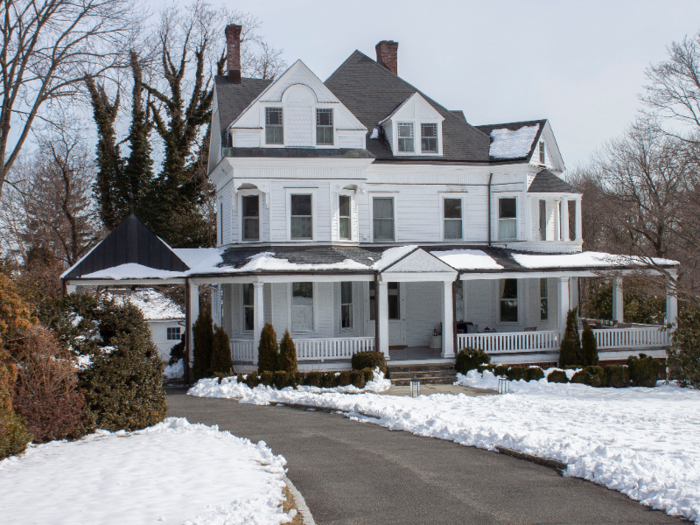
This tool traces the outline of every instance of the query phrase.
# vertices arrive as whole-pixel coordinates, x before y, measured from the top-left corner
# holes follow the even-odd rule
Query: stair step
[[[391,373],[398,372],[412,372],[435,371],[454,371],[454,364],[428,364],[406,365],[389,365],[388,368]]]
[[[453,384],[456,379],[453,375],[452,377],[423,377],[419,380],[421,384]],[[393,379],[392,377],[391,381],[393,386],[408,386],[410,379]]]
[[[455,377],[455,370],[446,370],[444,371],[424,371],[402,372],[393,372],[389,375],[391,379],[411,379],[414,377],[422,378],[423,377]]]

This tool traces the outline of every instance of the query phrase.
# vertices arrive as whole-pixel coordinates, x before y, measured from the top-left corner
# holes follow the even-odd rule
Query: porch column
[[[566,321],[570,303],[569,298],[569,277],[559,277],[559,300],[558,328],[562,335],[563,336],[566,326]]]
[[[562,198],[561,203],[561,241],[569,241],[569,209],[568,204],[569,200],[566,198]]]
[[[668,324],[675,325],[677,321],[678,307],[678,303],[676,293],[673,285],[667,285],[666,292],[666,323]]]
[[[375,317],[379,325],[379,346],[378,351],[383,353],[387,362],[390,358],[389,351],[389,319],[388,296],[388,283],[380,280],[377,284],[377,302],[378,310]]]
[[[258,350],[262,331],[264,327],[264,283],[257,282],[253,283],[254,289],[254,326],[253,357],[256,365],[258,361]]]
[[[188,357],[186,366],[187,370],[191,370],[191,364],[193,361],[194,341],[193,326],[199,315],[199,285],[190,282],[185,286],[188,286],[187,295],[188,306],[187,317],[187,321],[188,325],[187,329],[188,345]]]
[[[582,219],[581,202],[581,198],[576,199],[575,214],[576,227],[575,230],[575,240],[579,243],[582,239]]]
[[[622,284],[622,278],[618,277],[613,279],[612,300],[612,315],[613,319],[619,322],[623,322],[624,312],[623,291]]]
[[[453,306],[453,281],[443,281],[443,312],[442,345],[442,352],[441,357],[446,358],[452,358],[455,356],[454,345],[454,336],[455,332]]]

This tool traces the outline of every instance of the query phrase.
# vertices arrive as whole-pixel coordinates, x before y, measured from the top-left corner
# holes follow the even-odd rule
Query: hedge
[[[362,370],[368,368],[372,370],[378,367],[385,375],[385,377],[388,377],[388,369],[385,358],[382,352],[376,351],[366,351],[362,352],[358,352],[352,356],[351,365],[353,370]]]
[[[627,365],[629,369],[630,379],[633,386],[654,387],[658,379],[660,366],[658,361],[642,353],[638,357],[632,356],[628,357]]]
[[[458,352],[455,363],[455,369],[458,373],[465,374],[470,370],[477,369],[482,365],[486,365],[490,364],[490,356],[480,349],[474,349],[466,347]]]
[[[337,372],[325,372],[313,371],[306,373],[278,371],[273,372],[265,371],[259,375],[255,374],[241,375],[236,376],[238,382],[253,388],[261,384],[279,389],[287,387],[296,387],[300,385],[324,388],[332,388],[352,385],[358,388],[364,388],[368,382],[374,378],[374,369],[367,368],[362,370],[357,370]]]

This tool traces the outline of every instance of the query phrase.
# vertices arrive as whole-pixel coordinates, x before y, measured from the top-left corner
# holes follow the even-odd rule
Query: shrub
[[[628,367],[620,365],[609,365],[604,368],[606,386],[616,388],[621,388],[630,386],[630,376]]]
[[[261,383],[261,379],[259,375],[255,374],[247,374],[246,379],[243,381],[248,387],[253,388],[257,387]]]
[[[363,352],[359,352],[353,355],[351,360],[353,370],[361,370],[367,368],[374,370],[377,366],[388,377],[388,369],[384,355],[378,351],[365,351]]]
[[[288,372],[294,373],[298,372],[297,355],[295,345],[290,335],[288,330],[286,330],[280,345],[279,369]]]
[[[563,368],[567,366],[580,364],[581,344],[579,337],[578,326],[577,307],[568,311],[565,332],[560,345],[559,366]]]
[[[77,390],[78,378],[76,369],[68,351],[62,347],[54,333],[42,328],[35,327],[28,331],[22,341],[16,344],[14,357],[18,363],[18,378],[15,388],[15,409],[25,420],[29,431],[33,434],[34,442],[39,443],[79,436],[78,427],[83,420],[85,399],[82,393]]]
[[[261,373],[260,374],[260,384],[262,384],[266,386],[273,386],[274,384],[274,372],[272,371],[266,370]]]
[[[526,380],[529,381],[537,381],[544,378],[544,373],[542,369],[538,367],[531,367],[527,369]]]
[[[514,381],[521,380],[527,380],[528,369],[524,367],[510,367],[506,372],[506,377],[510,380]]]
[[[27,429],[21,417],[14,411],[12,402],[13,396],[13,387],[16,376],[16,367],[9,362],[9,356],[2,348],[2,344],[0,340],[0,460],[12,455],[20,454],[25,450],[27,445],[32,439],[32,435]]]
[[[212,359],[214,335],[213,322],[210,308],[206,306],[202,308],[198,317],[192,328],[194,345],[193,352],[193,356],[194,360],[192,369],[192,373],[194,381],[210,376],[212,372]]]
[[[322,373],[317,371],[312,371],[307,373],[302,381],[303,385],[308,386],[317,387],[321,387]]]
[[[293,372],[280,371],[276,371],[274,374],[273,384],[275,388],[280,389],[287,387],[291,387],[296,386],[296,374]]]
[[[368,369],[363,370],[353,370],[349,372],[349,377],[350,383],[354,386],[358,388],[364,388],[366,384],[367,380],[367,372],[373,375],[372,370]]]
[[[351,384],[350,373],[350,371],[346,370],[345,371],[341,371],[338,377],[338,386],[347,386]]]
[[[507,365],[497,365],[493,370],[494,375],[499,376],[506,376],[509,366]]]
[[[629,356],[627,363],[629,370],[630,379],[633,386],[655,387],[658,379],[660,365],[658,361],[642,353],[638,358],[634,356]]]
[[[593,366],[589,366],[577,372],[571,380],[571,383],[585,384],[594,387],[600,387],[605,386],[605,375],[603,370],[601,367]]]
[[[230,342],[228,335],[221,326],[217,326],[214,333],[213,344],[213,348],[211,360],[211,368],[214,373],[222,373],[230,376],[233,371]]]
[[[326,372],[322,374],[321,381],[321,387],[326,388],[333,388],[338,386],[339,376],[334,372]]]
[[[668,352],[669,377],[678,381],[681,386],[686,387],[700,388],[700,310],[683,305],[677,318],[677,327],[673,334],[672,345]]]
[[[173,365],[184,358],[184,355],[186,346],[185,337],[184,333],[181,340],[171,348],[170,352],[170,356],[168,364]]]
[[[561,370],[553,370],[547,377],[547,381],[551,383],[568,383],[569,381],[568,377],[565,371]]]
[[[278,370],[279,352],[276,334],[272,325],[268,323],[266,323],[262,331],[258,351],[258,372],[261,374],[266,371],[273,372]]]
[[[482,373],[486,370],[493,372],[494,368],[495,368],[493,365],[489,364],[483,364],[485,365],[480,365],[477,367],[477,371],[481,373]]]
[[[460,350],[456,358],[455,370],[462,374],[466,374],[469,370],[476,369],[481,365],[486,365],[490,364],[490,357],[480,349],[465,348]]]
[[[599,361],[596,341],[595,336],[590,326],[586,325],[584,328],[581,338],[581,364],[584,366],[597,366]]]
[[[0,337],[5,336],[11,336],[15,333],[27,330],[39,321],[32,315],[30,306],[18,293],[15,285],[5,273],[0,273]]]

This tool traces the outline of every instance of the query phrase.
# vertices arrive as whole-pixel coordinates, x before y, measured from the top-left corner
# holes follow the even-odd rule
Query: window
[[[399,284],[390,282],[388,285],[389,319],[392,320],[396,320],[400,319],[400,307]],[[376,287],[374,282],[369,282],[370,308],[370,320],[375,320],[376,316]]]
[[[341,282],[341,329],[351,329],[353,326],[353,311],[352,282]]]
[[[244,324],[244,331],[254,331],[254,284],[243,284],[243,302]]]
[[[517,239],[516,207],[516,198],[501,198],[499,201],[499,239]]]
[[[544,321],[548,319],[548,282],[546,278],[540,278],[540,320]]]
[[[339,238],[345,240],[351,240],[351,196],[341,195],[339,197]]]
[[[546,160],[545,142],[540,140],[539,145],[539,163],[543,165],[545,164]]]
[[[167,334],[166,333],[167,340],[180,340],[181,338],[181,327],[177,326],[179,327],[168,327],[166,328]]]
[[[313,331],[313,283],[310,282],[292,283],[292,299],[291,318],[292,330],[295,332],[308,332]]]
[[[259,240],[259,195],[253,195],[251,196],[242,196],[243,241],[248,241]]]
[[[284,144],[283,135],[283,121],[282,108],[266,108],[266,144]]]
[[[394,202],[393,198],[373,198],[373,231],[374,241],[388,240],[393,242],[394,238]]]
[[[458,280],[453,283],[453,291],[455,299],[455,317],[456,321],[461,322],[465,321],[464,308],[464,285],[462,280]]]
[[[444,201],[444,239],[462,239],[462,199],[446,199]]]
[[[539,200],[539,236],[540,240],[545,241],[547,240],[546,229],[547,231],[546,200]]]
[[[317,145],[333,145],[333,109],[316,109],[317,123]]]
[[[312,195],[291,195],[291,239],[312,239]]]
[[[437,124],[421,124],[421,146],[422,152],[434,153],[438,153],[437,136]]]
[[[517,279],[505,279],[499,281],[500,287],[500,322],[508,322],[517,323],[518,319],[517,296]]]
[[[413,123],[398,123],[398,148],[399,152],[414,152],[414,138]]]

